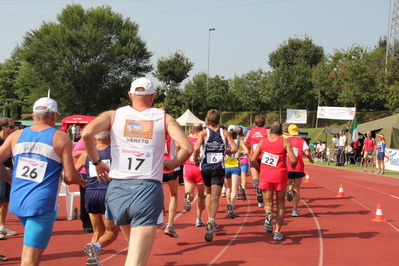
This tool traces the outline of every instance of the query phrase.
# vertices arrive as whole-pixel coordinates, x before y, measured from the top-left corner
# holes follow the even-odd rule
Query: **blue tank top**
[[[378,141],[377,147],[379,147],[377,153],[385,153],[386,144],[381,141],[379,143]]]
[[[223,134],[223,129],[218,129],[216,132],[208,128],[207,129],[207,137],[203,144],[204,150],[204,156],[201,162],[201,170],[213,170],[224,169],[224,160],[226,145],[226,141]]]
[[[13,153],[14,167],[12,177],[12,184],[10,198],[10,212],[15,215],[22,217],[26,217],[44,214],[55,211],[61,179],[61,173],[62,167],[61,158],[56,155],[53,145],[53,136],[56,131],[53,127],[37,132],[33,131],[29,128],[25,128],[22,132],[16,144],[13,149]]]
[[[87,155],[85,166],[86,170],[86,175],[87,181],[86,186],[86,190],[92,190],[105,189],[105,191],[108,187],[109,182],[104,182],[106,181],[99,182],[96,175],[96,172],[93,171],[95,166],[92,165],[90,159]],[[104,162],[111,162],[111,148],[109,145],[106,149],[102,150],[98,150],[98,153]]]

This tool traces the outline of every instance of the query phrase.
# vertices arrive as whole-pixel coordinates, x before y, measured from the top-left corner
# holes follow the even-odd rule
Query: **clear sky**
[[[269,71],[268,58],[269,54],[290,37],[309,35],[316,45],[322,46],[326,54],[332,54],[335,49],[346,49],[354,44],[372,48],[377,45],[379,38],[388,35],[388,24],[391,17],[389,6],[394,4],[389,0],[196,0],[108,0],[81,0],[74,2],[80,4],[85,8],[106,5],[111,6],[113,10],[134,21],[140,25],[140,35],[154,55],[152,61],[155,68],[157,59],[180,50],[194,63],[194,68],[189,74],[191,79],[196,74],[208,71],[208,45],[210,40],[210,51],[209,70],[210,76],[220,75],[227,79],[260,68]],[[0,63],[8,58],[16,45],[21,43],[26,32],[39,28],[44,21],[56,21],[56,17],[66,5],[73,2],[61,0],[0,0]],[[208,32],[210,28],[215,28],[215,31]],[[155,84],[161,84],[155,80]]]

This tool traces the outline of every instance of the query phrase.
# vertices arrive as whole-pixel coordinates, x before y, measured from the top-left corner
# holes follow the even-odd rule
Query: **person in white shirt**
[[[317,146],[316,144],[316,148],[313,152],[313,156],[316,158],[321,158],[323,162],[325,159],[325,154],[326,148],[324,142],[323,144],[321,140],[319,140]]]
[[[345,161],[344,150],[347,144],[346,140],[346,136],[345,136],[343,131],[340,131],[339,136],[338,142],[337,159],[337,163],[341,163],[343,165]]]

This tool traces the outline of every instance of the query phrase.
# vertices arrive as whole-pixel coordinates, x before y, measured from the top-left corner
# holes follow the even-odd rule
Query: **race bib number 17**
[[[18,161],[18,165],[16,171],[15,177],[18,178],[30,181],[32,181],[40,183],[43,181],[48,163],[47,162],[29,158],[19,157]]]
[[[148,169],[152,169],[153,153],[148,151],[140,152],[139,152],[131,150],[128,152],[122,152],[120,158],[119,169],[124,172],[132,172],[140,174],[148,174]]]

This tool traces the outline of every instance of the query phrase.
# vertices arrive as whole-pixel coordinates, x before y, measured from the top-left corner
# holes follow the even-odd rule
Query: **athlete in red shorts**
[[[274,240],[279,240],[283,239],[283,235],[280,232],[284,217],[285,211],[285,197],[288,177],[287,164],[287,152],[291,163],[291,167],[295,169],[297,163],[297,159],[293,151],[290,141],[281,137],[282,131],[282,126],[280,122],[276,121],[272,123],[270,130],[270,134],[260,142],[251,158],[251,161],[254,167],[260,174],[259,188],[261,189],[264,202],[264,209],[266,216],[264,227],[269,234],[273,231],[273,195],[275,190],[276,192],[277,211],[276,214],[276,224],[274,236]],[[261,155],[261,162],[259,166],[258,159]]]
[[[195,165],[193,154],[186,162],[184,167],[183,174],[185,191],[184,202],[184,208],[187,212],[191,210],[191,202],[194,197],[194,189],[196,186],[198,191],[197,212],[196,222],[195,226],[200,227],[204,226],[201,217],[205,202],[205,198],[204,194],[205,188],[204,183],[199,165]],[[202,125],[198,123],[195,123],[190,131],[188,138],[193,145],[194,146],[199,134],[202,130]],[[202,158],[201,154],[199,158]],[[199,160],[196,161],[199,162]]]

